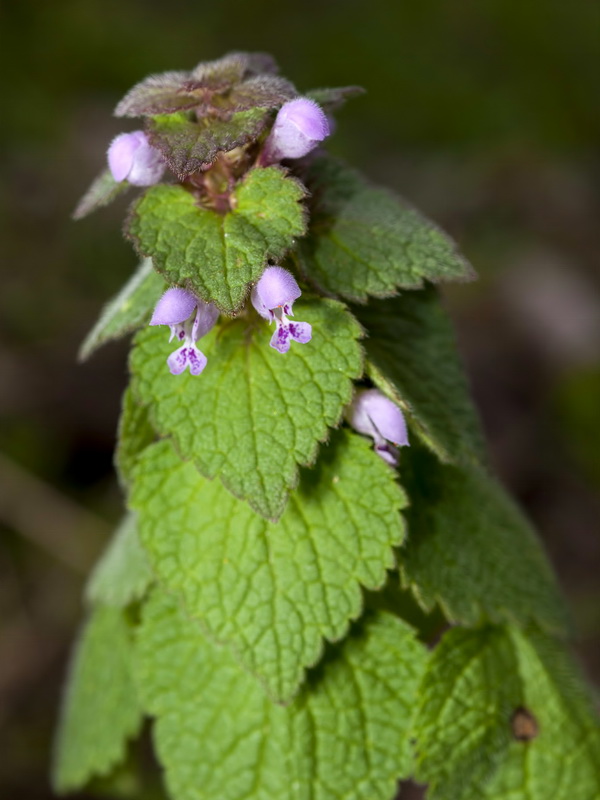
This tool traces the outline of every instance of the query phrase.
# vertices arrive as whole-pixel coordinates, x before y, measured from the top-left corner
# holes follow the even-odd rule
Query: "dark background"
[[[415,0],[202,2],[130,0],[20,1],[0,4],[0,245],[2,272],[0,318],[0,796],[15,800],[50,797],[47,780],[50,740],[68,648],[82,613],[81,592],[84,576],[122,510],[111,464],[120,396],[126,381],[126,344],[109,346],[84,366],[75,365],[76,348],[106,300],[118,289],[137,261],[120,234],[122,203],[75,224],[68,217],[78,198],[102,166],[107,143],[125,126],[110,113],[126,89],[150,72],[188,68],[233,49],[270,50],[299,89],[359,83],[368,91],[341,111],[330,148],[412,201],[451,232],[481,274],[478,283],[449,289],[447,295],[497,471],[539,527],[564,589],[577,626],[577,648],[588,674],[600,679],[599,497],[600,473],[600,310],[599,149],[600,6],[592,0],[505,2]]]

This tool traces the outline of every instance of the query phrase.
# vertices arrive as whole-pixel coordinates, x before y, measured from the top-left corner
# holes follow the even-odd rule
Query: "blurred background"
[[[446,293],[497,471],[541,531],[577,625],[577,649],[587,674],[600,682],[600,438],[598,420],[600,408],[600,104],[600,6],[590,0],[530,0],[526,1],[356,0],[229,0],[225,2],[133,0],[3,0],[0,6],[0,86],[3,110],[0,131],[0,243],[2,278],[0,314],[0,796],[16,800],[51,798],[47,777],[51,737],[68,651],[82,614],[83,579],[123,509],[112,469],[114,435],[126,373],[126,343],[107,347],[84,366],[76,365],[76,349],[103,305],[127,278],[137,259],[119,234],[124,205],[120,203],[78,223],[68,220],[75,203],[103,165],[107,145],[124,123],[111,117],[113,107],[129,87],[150,72],[188,68],[233,49],[270,50],[299,89],[360,83],[368,92],[341,111],[330,149],[408,198],[452,234],[480,273],[478,283],[450,288]]]

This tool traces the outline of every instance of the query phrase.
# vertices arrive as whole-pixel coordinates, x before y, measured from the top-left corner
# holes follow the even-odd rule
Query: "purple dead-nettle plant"
[[[140,117],[139,130],[119,135],[110,146],[108,163],[75,210],[78,219],[138,186],[124,228],[142,261],[85,339],[83,353],[136,330],[128,366],[132,377],[123,401],[117,458],[128,509],[87,585],[89,615],[74,653],[57,740],[53,781],[58,792],[80,791],[100,777],[110,787],[123,778],[171,800],[319,796],[319,800],[392,800],[399,780],[413,776],[436,798],[496,797],[509,784],[515,798],[551,796],[559,800],[600,797],[594,753],[600,752],[600,730],[570,669],[562,638],[569,629],[553,576],[530,529],[489,471],[479,423],[469,398],[436,284],[475,276],[453,242],[415,209],[327,152],[328,119],[357,88],[316,89],[302,97],[265,53],[233,53],[185,72],[169,72],[142,80],[117,107],[117,116]],[[150,718],[165,791],[124,756]],[[489,734],[456,747],[456,724],[467,707],[489,724]],[[293,307],[302,294],[298,276],[312,288],[306,323],[294,320]],[[558,771],[569,776],[559,799],[552,784]],[[521,719],[532,721],[526,738],[516,728]],[[470,774],[479,758],[491,768]]]
[[[266,165],[288,158],[295,159],[305,156],[330,134],[330,124],[326,115],[317,103],[308,98],[297,98],[284,104],[278,113],[270,134],[265,143],[261,162]]]
[[[169,325],[171,332],[170,341],[174,338],[184,343],[168,357],[167,362],[172,375],[181,374],[188,366],[192,375],[199,375],[204,369],[207,363],[207,358],[196,346],[196,341],[210,331],[215,324],[219,315],[218,309],[212,304],[208,304],[197,298],[190,292],[181,288],[171,288],[164,293],[156,305],[150,323],[152,325]]]
[[[118,182],[126,181],[132,185],[142,187],[154,185],[160,181],[165,171],[165,165],[160,152],[149,143],[146,135],[142,130],[120,134],[111,143],[108,150],[108,165],[114,179]]]
[[[375,451],[389,464],[396,466],[398,462],[398,447],[409,445],[406,423],[400,408],[377,389],[366,389],[358,391],[346,413],[346,417],[350,425],[358,432],[373,438]]]
[[[301,291],[294,277],[286,270],[277,266],[267,268],[253,290],[251,296],[251,300],[254,307],[261,316],[271,322],[275,321],[276,329],[271,339],[270,346],[282,353],[286,353],[290,347],[291,340],[304,344],[310,341],[312,337],[312,329],[310,323],[290,321],[286,316],[293,316],[293,302],[301,296]]]

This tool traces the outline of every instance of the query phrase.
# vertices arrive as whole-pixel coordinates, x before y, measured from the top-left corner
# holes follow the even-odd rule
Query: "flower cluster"
[[[170,342],[174,337],[183,344],[166,359],[170,370],[173,375],[181,374],[188,366],[192,375],[200,375],[207,363],[207,358],[196,346],[197,340],[208,333],[216,323],[219,313],[214,305],[203,301],[187,290],[176,287],[167,290],[158,301],[150,321],[150,325],[168,325],[171,331]],[[254,307],[262,317],[277,324],[269,345],[281,353],[289,351],[291,340],[304,344],[311,340],[312,332],[310,323],[289,321],[286,316],[293,316],[293,303],[302,293],[292,274],[280,267],[268,267],[252,292],[251,300]]]
[[[346,412],[346,418],[349,424],[358,432],[373,438],[375,451],[389,464],[396,466],[398,462],[398,447],[409,445],[406,424],[401,409],[377,389],[364,389],[358,391]]]

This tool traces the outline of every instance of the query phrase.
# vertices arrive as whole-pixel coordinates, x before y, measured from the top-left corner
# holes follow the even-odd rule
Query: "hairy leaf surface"
[[[459,463],[479,463],[485,460],[483,438],[477,413],[469,396],[468,388],[457,354],[452,326],[440,304],[436,291],[431,287],[423,291],[407,293],[399,297],[371,302],[366,306],[352,309],[367,332],[364,344],[367,356],[367,370],[376,385],[393,399],[406,411],[410,425],[424,441],[443,461]]]
[[[139,541],[137,518],[134,513],[129,512],[124,517],[97,564],[92,572],[86,588],[87,600],[92,603],[123,608],[144,595],[153,578],[147,556]]]
[[[284,85],[290,93],[291,84],[283,79],[269,75],[278,69],[270,56],[264,53],[252,53],[234,52],[214,61],[200,63],[191,72],[173,71],[150,76],[134,86],[120,102],[115,110],[115,115],[131,117],[167,114],[179,111],[209,108],[221,94],[226,98],[233,88],[249,82],[253,85],[259,75],[264,103],[265,85],[275,88],[281,93]],[[235,108],[235,104],[231,103],[231,107]]]
[[[116,182],[109,169],[105,169],[94,180],[87,191],[77,205],[73,213],[73,219],[78,220],[83,218],[94,211],[109,204],[120,195],[132,186],[126,181]]]
[[[512,627],[490,627],[473,631],[455,629],[446,633],[433,655],[422,688],[422,702],[415,729],[418,760],[417,779],[429,782],[429,796],[434,800],[478,800],[483,797],[492,800],[569,800],[576,797],[593,798],[600,794],[600,727],[576,672],[567,655],[555,642],[536,632],[525,633]]]
[[[244,665],[264,682],[270,694],[278,700],[289,700],[303,680],[304,668],[315,663],[321,655],[324,638],[335,641],[345,634],[349,621],[358,617],[362,608],[361,585],[371,589],[381,588],[394,561],[392,547],[402,542],[403,526],[399,511],[405,500],[392,471],[374,452],[367,441],[347,431],[338,431],[321,453],[317,467],[303,472],[298,486],[278,524],[269,523],[227,492],[220,483],[205,480],[190,463],[182,463],[168,440],[146,450],[137,469],[131,504],[139,511],[140,533],[156,573],[170,591],[183,596],[187,614],[202,621],[204,628],[218,640],[229,643]]]
[[[289,490],[296,484],[299,466],[314,462],[319,442],[327,439],[328,427],[337,425],[352,394],[352,380],[362,373],[361,349],[357,341],[361,329],[340,303],[326,300],[296,302],[294,309],[297,319],[312,323],[313,341],[303,345],[293,344],[289,352],[283,355],[269,346],[272,329],[261,318],[235,320],[215,329],[199,343],[209,362],[201,376],[170,375],[165,361],[172,348],[164,329],[146,329],[138,334],[131,360],[134,393],[149,408],[153,425],[160,434],[172,436],[181,455],[191,460],[206,477],[220,477],[227,488],[267,518],[277,519],[283,511]]]
[[[443,465],[429,452],[412,449],[410,453],[403,453],[403,477],[410,499],[407,519],[410,537],[400,563],[404,582],[412,588],[420,604],[428,611],[438,602],[451,621],[472,625],[484,620],[517,622],[524,625],[532,621],[552,632],[564,632],[568,624],[563,602],[550,566],[535,533],[521,512],[497,483],[489,476],[473,468],[459,468]]]
[[[53,783],[57,791],[64,792],[81,788],[93,777],[105,775],[124,758],[127,741],[138,732],[143,718],[132,674],[132,648],[130,628],[120,608],[98,607],[85,626],[75,650],[68,687],[62,709],[53,768]]]
[[[169,167],[181,180],[205,166],[212,163],[219,152],[225,152],[250,142],[258,137],[271,118],[268,109],[259,107],[239,111],[224,119],[212,117],[202,117],[198,121],[181,112],[154,117],[148,123],[148,133],[151,144],[159,149]]]
[[[306,797],[316,800],[392,800],[397,779],[410,771],[410,756],[407,738],[418,682],[424,668],[425,652],[407,625],[387,614],[370,615],[311,677],[310,686],[287,708],[271,702],[254,680],[240,670],[226,650],[219,649],[204,639],[197,626],[186,618],[164,596],[156,595],[146,608],[137,651],[137,674],[147,711],[156,716],[154,736],[159,758],[166,768],[166,783],[175,800],[274,800],[295,800]]]
[[[358,172],[327,156],[314,161],[303,178],[312,196],[311,223],[308,236],[299,246],[300,265],[307,279],[324,292],[351,300],[364,301],[368,296],[385,297],[395,294],[401,288],[412,289],[421,288],[426,280],[433,282],[468,280],[474,277],[473,269],[458,252],[453,241],[430,221],[389,190],[371,185]]]
[[[165,288],[165,280],[152,269],[152,259],[146,258],[140,264],[129,280],[120,291],[104,308],[98,320],[81,345],[78,356],[80,361],[84,361],[105,343],[119,338],[133,331],[149,319],[153,308]]]
[[[213,302],[223,311],[230,314],[239,310],[247,295],[251,284],[258,280],[269,259],[279,260],[305,230],[304,210],[301,201],[304,196],[303,186],[276,167],[251,170],[233,192],[231,211],[223,215],[197,205],[193,195],[180,186],[161,185],[150,188],[134,206],[128,225],[128,232],[141,253],[153,258],[155,268],[171,283],[183,286],[195,292],[207,302]]]

